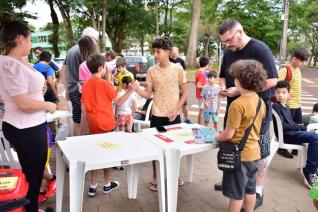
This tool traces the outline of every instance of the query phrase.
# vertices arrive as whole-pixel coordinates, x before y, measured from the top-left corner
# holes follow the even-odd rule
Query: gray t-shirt
[[[209,107],[204,107],[204,112],[213,112],[215,113],[217,109],[219,102],[219,98],[220,86],[216,84],[212,85],[208,85],[204,86],[204,87],[201,92],[201,96],[209,103]]]
[[[67,67],[66,74],[68,86],[68,92],[73,92],[77,90],[78,88],[77,84],[79,81],[79,67],[82,62],[80,54],[80,50],[78,45],[74,45],[71,49],[70,48],[68,52],[65,60],[64,63]]]

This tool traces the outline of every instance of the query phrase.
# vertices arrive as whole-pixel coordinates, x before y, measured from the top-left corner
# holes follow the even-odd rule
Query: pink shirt
[[[84,62],[80,64],[79,69],[79,80],[81,81],[85,81],[89,80],[92,76],[91,72],[90,71],[87,66],[86,61],[84,61]]]
[[[0,94],[4,102],[5,106],[5,111],[3,121],[4,121],[20,129],[28,128],[39,125],[46,122],[46,111],[41,111],[30,113],[26,113],[19,109],[17,105],[13,102],[12,97],[18,95],[26,93],[28,94],[29,98],[40,101],[44,101],[42,91],[44,84],[45,80],[43,75],[39,72],[29,67],[15,59],[9,56],[4,56],[0,55]]]

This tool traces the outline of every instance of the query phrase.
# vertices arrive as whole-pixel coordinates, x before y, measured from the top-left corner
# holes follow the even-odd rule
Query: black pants
[[[3,121],[2,129],[5,137],[15,149],[17,153],[23,172],[26,176],[29,186],[28,192],[26,198],[31,202],[25,207],[27,212],[38,212],[38,196],[43,176],[47,155],[48,145],[47,140],[46,123],[41,124],[37,126],[32,127],[23,129],[19,129]]]
[[[161,117],[155,116],[151,116],[150,125],[150,127],[154,127],[170,125],[181,123],[181,119],[179,114],[173,122],[170,122],[168,117]]]

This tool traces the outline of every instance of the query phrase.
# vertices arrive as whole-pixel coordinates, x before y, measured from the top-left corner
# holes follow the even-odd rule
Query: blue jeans
[[[316,172],[318,167],[318,156],[317,158],[318,152],[318,134],[317,134],[313,132],[301,131],[290,131],[284,133],[284,139],[286,143],[294,144],[298,144],[309,143],[308,148],[306,166],[305,165],[306,170],[307,170],[312,173]]]

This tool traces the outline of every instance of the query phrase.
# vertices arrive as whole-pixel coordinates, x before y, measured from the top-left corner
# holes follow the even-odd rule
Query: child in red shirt
[[[116,99],[117,93],[112,83],[103,79],[105,76],[106,70],[104,65],[105,63],[105,59],[102,55],[98,54],[92,54],[87,60],[87,66],[92,74],[92,78],[85,83],[82,88],[82,110],[86,111],[88,126],[91,134],[107,133],[115,130],[115,122],[113,110],[112,105],[112,101],[114,101],[116,105],[120,105],[124,101],[131,95],[132,91],[128,90],[125,94],[119,98]],[[104,169],[104,174],[105,184],[103,188],[103,193],[108,193],[115,189],[119,187],[119,183],[116,181],[110,181],[110,169]],[[97,189],[97,171],[92,171],[92,178],[90,188],[89,186],[88,196],[92,197],[96,195]]]

